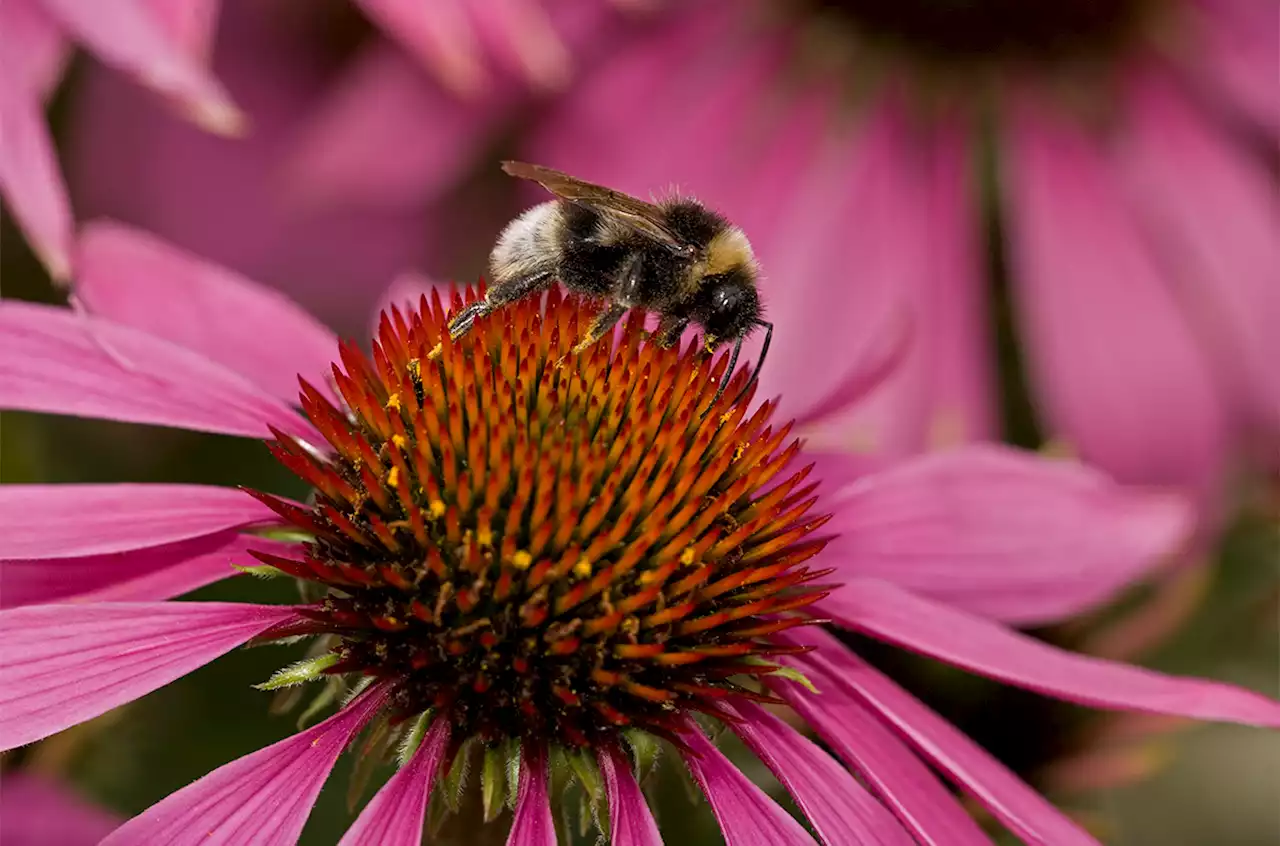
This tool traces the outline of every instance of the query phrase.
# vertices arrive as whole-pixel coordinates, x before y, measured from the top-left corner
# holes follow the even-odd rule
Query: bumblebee
[[[539,183],[557,198],[527,210],[504,229],[490,255],[491,284],[484,299],[465,307],[450,320],[449,332],[455,339],[466,333],[476,320],[507,304],[544,290],[557,280],[572,291],[608,302],[573,350],[578,353],[609,333],[629,309],[638,308],[660,315],[655,341],[664,346],[673,346],[690,323],[702,328],[704,347],[709,354],[730,341],[734,348],[716,398],[722,394],[735,369],[743,340],[758,327],[766,329],[765,341],[748,385],[757,377],[771,341],[772,325],[762,319],[758,289],[759,269],[746,235],[722,216],[692,199],[677,198],[652,204],[547,167],[510,161],[501,164],[507,174]]]

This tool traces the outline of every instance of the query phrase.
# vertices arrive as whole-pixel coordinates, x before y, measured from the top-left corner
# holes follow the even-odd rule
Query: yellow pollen
[[[407,363],[407,369],[412,377],[416,379],[420,378],[420,359],[414,358]]]
[[[436,344],[427,356],[428,360],[435,360],[442,354],[443,346],[443,342],[441,342]]]
[[[740,443],[735,447],[733,457],[733,461],[737,462],[736,461],[740,460],[746,449],[746,444]]]
[[[681,563],[686,566],[690,566],[695,562],[696,556],[693,547],[686,547],[682,553],[680,559]]]
[[[399,392],[394,392],[389,396],[385,408],[398,411],[401,407],[401,401]]]
[[[512,566],[519,570],[526,570],[532,565],[532,557],[527,551],[519,550],[512,557],[511,562]]]
[[[431,516],[438,519],[444,515],[447,509],[447,507],[442,500],[437,499],[431,501],[428,506],[428,510]]]
[[[393,435],[392,439],[391,439],[394,446],[403,451],[407,444],[407,440],[404,436],[398,435]]]
[[[573,571],[574,575],[580,578],[585,578],[591,575],[592,571],[592,564],[586,556],[581,556],[573,566]]]
[[[398,466],[392,466],[387,474],[386,481],[388,486],[393,487],[397,487],[400,477],[400,471]]]
[[[719,421],[722,425],[726,423],[731,420],[733,416],[731,412],[725,412],[720,416]]]
[[[486,528],[479,531],[477,537],[478,544],[484,548],[492,547],[493,539],[493,535],[492,530]]]

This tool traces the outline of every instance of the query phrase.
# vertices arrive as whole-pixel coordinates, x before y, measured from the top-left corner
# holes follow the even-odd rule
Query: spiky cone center
[[[325,596],[302,610],[308,622],[293,630],[329,636],[335,645],[325,672],[371,677],[394,685],[389,707],[397,719],[431,712],[450,721],[453,739],[524,740],[580,747],[617,741],[620,731],[633,728],[672,738],[688,711],[717,714],[725,697],[767,699],[757,678],[774,670],[766,658],[788,650],[770,642],[770,634],[810,621],[805,609],[824,593],[807,563],[826,542],[812,535],[827,519],[812,513],[815,485],[790,466],[799,448],[788,426],[771,427],[772,402],[748,414],[744,368],[719,400],[713,400],[726,356],[711,359],[696,346],[665,350],[643,338],[642,323],[631,320],[614,343],[607,338],[578,354],[570,351],[593,315],[583,302],[554,293],[500,309],[456,342],[446,339],[447,312],[437,297],[407,314],[393,308],[383,316],[370,358],[346,343],[332,375],[342,408],[304,382],[301,406],[330,446],[323,453],[277,433],[273,454],[315,489],[309,511],[258,493],[284,518],[312,537],[297,560],[261,555],[263,562],[324,588]],[[443,339],[438,359],[427,355]]]

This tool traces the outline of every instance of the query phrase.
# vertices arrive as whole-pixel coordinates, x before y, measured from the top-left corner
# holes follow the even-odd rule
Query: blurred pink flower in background
[[[764,385],[804,400],[824,395],[846,375],[849,339],[879,335],[904,309],[912,315],[914,350],[870,402],[812,435],[840,448],[892,456],[998,434],[986,207],[995,206],[1034,401],[1050,436],[1127,481],[1183,486],[1214,504],[1237,460],[1276,453],[1280,418],[1280,283],[1274,174],[1257,151],[1274,151],[1280,124],[1276,11],[1270,0],[1190,0],[1089,5],[989,2],[962,6],[858,0],[783,4],[773,0],[648,3],[648,15],[629,14],[604,0],[437,4],[431,32],[398,33],[413,55],[370,37],[340,63],[294,3],[249,4],[227,0],[216,68],[260,127],[254,139],[236,143],[205,137],[167,117],[121,81],[99,73],[88,79],[72,123],[73,172],[86,209],[139,223],[232,266],[287,288],[344,328],[363,291],[338,282],[381,277],[409,261],[470,278],[481,272],[486,239],[464,244],[440,235],[479,213],[493,232],[516,206],[453,203],[458,186],[505,154],[538,160],[646,197],[674,183],[740,221],[754,241],[767,273],[766,301],[773,318],[807,328],[778,335]],[[363,7],[395,33],[407,3],[369,1]],[[1000,189],[992,195],[983,162],[992,160]]]
[[[44,776],[17,771],[8,771],[0,775],[0,842],[7,846],[94,846],[121,824],[121,818],[115,814],[81,799],[61,784]]]

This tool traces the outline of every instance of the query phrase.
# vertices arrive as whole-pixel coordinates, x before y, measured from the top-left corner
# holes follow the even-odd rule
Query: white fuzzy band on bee
[[[562,212],[558,201],[548,201],[529,209],[514,220],[503,230],[491,254],[490,267],[493,284],[554,271],[560,252],[561,233],[563,228]]]

